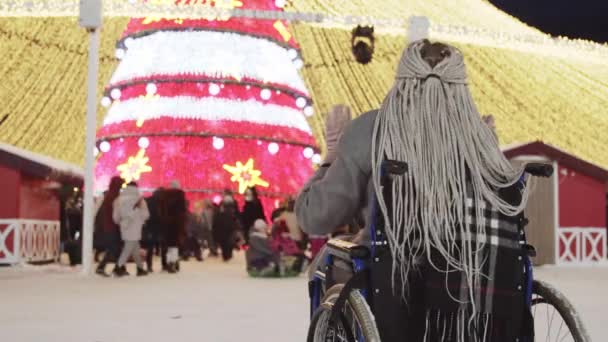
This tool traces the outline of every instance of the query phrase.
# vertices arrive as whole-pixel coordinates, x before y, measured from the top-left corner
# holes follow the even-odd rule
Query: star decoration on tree
[[[152,168],[148,165],[149,158],[145,156],[145,149],[140,149],[138,153],[134,156],[130,156],[127,162],[118,166],[116,168],[120,173],[121,178],[125,179],[125,184],[135,180],[136,181],[140,179],[142,173],[151,172]]]
[[[244,166],[240,161],[237,161],[235,166],[225,164],[223,167],[225,170],[232,174],[231,181],[239,183],[239,193],[243,194],[248,187],[257,186],[268,187],[269,183],[260,178],[262,172],[254,169],[254,162],[251,157]]]

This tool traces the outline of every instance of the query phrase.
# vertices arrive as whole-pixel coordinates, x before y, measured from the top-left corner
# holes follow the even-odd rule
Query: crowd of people
[[[283,258],[292,256],[299,271],[309,258],[305,254],[310,240],[299,227],[294,212],[294,200],[289,198],[273,211],[270,221],[266,217],[263,205],[255,188],[248,188],[244,194],[244,203],[241,209],[232,191],[225,190],[219,204],[207,199],[189,203],[183,190],[175,183],[169,188],[160,188],[145,198],[134,181],[125,185],[121,177],[113,177],[108,189],[98,201],[94,229],[95,260],[99,261],[96,273],[103,276],[109,276],[106,269],[109,262],[114,264],[113,275],[119,277],[130,275],[125,266],[130,259],[136,263],[136,276],[144,276],[154,271],[153,262],[155,256],[160,256],[163,271],[176,274],[180,269],[180,260],[195,259],[202,262],[205,254],[211,257],[220,257],[225,261],[231,260],[235,250],[246,250],[247,271],[253,274],[285,274]],[[141,254],[141,249],[145,250],[145,259]],[[287,268],[294,268],[293,261]]]

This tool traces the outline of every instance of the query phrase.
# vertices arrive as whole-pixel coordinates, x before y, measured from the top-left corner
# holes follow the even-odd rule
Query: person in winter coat
[[[259,198],[255,187],[251,187],[246,190],[244,195],[245,199],[245,202],[241,216],[241,222],[244,236],[247,244],[249,237],[249,231],[253,226],[257,219],[266,220],[262,204]]]
[[[221,202],[219,210],[213,220],[213,237],[216,242],[221,248],[223,260],[228,261],[232,258],[233,250],[236,247],[237,233],[240,228],[238,216],[237,215],[236,202],[228,200]]]
[[[103,276],[107,276],[105,269],[106,265],[110,262],[117,262],[120,251],[122,242],[121,238],[120,227],[113,221],[113,203],[119,196],[124,180],[119,177],[112,177],[109,187],[104,196],[103,200],[97,212],[95,220],[95,229],[100,236],[100,244],[105,252],[104,256],[96,269],[96,273]],[[117,271],[117,267],[115,267],[114,271]]]
[[[163,263],[163,269],[171,273],[175,273],[179,271],[179,247],[183,244],[186,234],[187,214],[188,212],[185,194],[183,190],[173,188],[163,191],[161,198],[159,207],[160,211],[161,227],[161,252],[164,258]]]
[[[189,211],[187,220],[186,233],[187,237],[182,250],[182,258],[187,261],[192,254],[198,261],[203,261],[202,250],[202,243],[205,232],[205,229],[202,215],[203,213],[203,206],[202,202],[196,202],[192,212]]]
[[[158,188],[150,197],[146,198],[146,202],[150,215],[144,226],[142,234],[142,245],[146,250],[146,263],[148,272],[153,272],[153,262],[154,250],[159,247],[160,233],[162,223],[160,219],[159,206],[159,202],[164,188]]]
[[[139,191],[135,182],[130,182],[114,203],[113,208],[113,219],[120,227],[121,236],[124,243],[123,249],[119,259],[115,275],[120,276],[128,275],[125,265],[130,256],[134,257],[137,267],[137,276],[144,276],[148,274],[144,269],[140,254],[140,241],[142,237],[142,232],[143,226],[150,215],[145,200]]]
[[[277,220],[281,221],[285,221],[286,225],[289,230],[290,235],[291,239],[295,241],[299,246],[303,243],[304,239],[304,235],[298,224],[296,216],[294,211],[295,199],[288,202],[286,210],[283,211],[277,219]]]
[[[249,247],[246,252],[247,272],[258,272],[263,275],[267,273],[274,273],[279,262],[279,256],[272,248],[268,233],[268,228],[266,223],[261,219],[257,219],[250,231],[249,242]]]
[[[519,240],[522,232],[513,218],[524,210],[530,187],[520,182],[525,171],[523,166],[513,166],[503,154],[490,124],[481,118],[471,95],[463,54],[455,48],[444,44],[419,40],[411,43],[401,56],[393,86],[379,109],[362,115],[351,122],[348,107],[338,105],[326,118],[326,158],[320,168],[302,190],[296,202],[296,214],[301,227],[309,234],[327,235],[358,217],[374,219],[371,208],[377,208],[385,224],[377,226],[369,219],[353,241],[368,245],[375,242],[374,276],[374,303],[379,309],[374,314],[382,342],[404,341],[501,342],[534,339],[532,315],[526,305],[522,282],[525,270],[521,257],[525,251]],[[385,165],[393,166],[385,169],[392,173],[388,178],[382,172]],[[390,188],[383,184],[390,177]],[[322,251],[317,260],[324,260]],[[372,228],[379,228],[373,236]]]
[[[219,256],[217,251],[218,247],[213,237],[213,220],[217,210],[215,206],[211,200],[207,199],[203,201],[203,206],[201,214],[200,213],[203,227],[203,242],[206,247],[210,250],[210,256]]]

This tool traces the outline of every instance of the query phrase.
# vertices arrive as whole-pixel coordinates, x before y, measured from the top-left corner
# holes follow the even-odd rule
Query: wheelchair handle
[[[369,257],[370,253],[369,249],[365,246],[352,243],[347,241],[335,239],[332,239],[327,242],[328,252],[332,255],[336,256],[341,259],[345,260],[360,259],[365,259]]]
[[[525,167],[525,172],[533,176],[542,177],[543,177],[547,178],[552,176],[554,170],[552,165],[550,164],[538,163],[528,163]]]

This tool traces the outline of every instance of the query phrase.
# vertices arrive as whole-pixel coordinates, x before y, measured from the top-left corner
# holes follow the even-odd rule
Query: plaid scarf
[[[430,263],[424,255],[411,275],[405,296],[395,292],[400,286],[396,282],[394,287],[386,275],[391,273],[390,254],[386,248],[377,249],[378,260],[384,260],[372,267],[372,283],[378,284],[377,292],[393,291],[392,296],[374,296],[374,307],[383,342],[393,342],[402,341],[404,336],[409,336],[412,341],[437,342],[513,342],[522,336],[531,336],[525,308],[524,237],[517,218],[507,217],[490,207],[487,202],[476,203],[470,198],[466,203],[467,207],[465,223],[475,228],[477,224],[475,212],[479,206],[482,210],[483,230],[465,237],[457,237],[461,241],[465,239],[474,245],[481,241],[486,242],[478,253],[480,262],[477,267],[481,276],[474,288],[470,289],[463,273],[450,268],[443,256],[436,250],[430,250]],[[517,197],[516,191],[505,192],[503,198],[507,199]],[[471,291],[475,299],[475,308],[470,302]],[[453,257],[460,259],[456,252]]]

